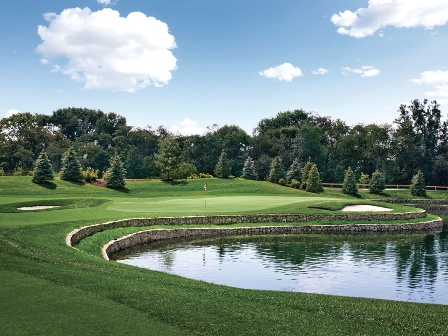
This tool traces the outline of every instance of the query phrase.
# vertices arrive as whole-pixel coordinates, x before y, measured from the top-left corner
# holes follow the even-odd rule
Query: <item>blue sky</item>
[[[438,100],[444,115],[448,112],[448,2],[444,0],[338,0],[304,1],[280,0],[273,1],[237,0],[218,1],[202,0],[82,0],[0,1],[0,63],[1,69],[0,96],[0,118],[19,112],[51,114],[55,109],[67,107],[84,107],[118,113],[126,117],[129,125],[140,127],[161,125],[184,134],[201,133],[210,125],[237,124],[250,133],[260,119],[274,116],[277,112],[301,108],[307,111],[344,120],[350,125],[391,122],[398,116],[397,107],[414,99]]]

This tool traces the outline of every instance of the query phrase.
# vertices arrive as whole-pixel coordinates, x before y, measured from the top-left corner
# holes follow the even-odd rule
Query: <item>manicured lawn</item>
[[[367,203],[365,199],[343,196],[333,189],[319,196],[265,182],[234,180],[207,180],[209,190],[203,191],[203,179],[174,184],[158,182],[128,182],[128,191],[122,192],[90,186],[73,184],[57,180],[48,187],[33,185],[28,177],[0,177],[0,320],[0,335],[251,335],[448,335],[446,320],[448,306],[284,292],[245,290],[210,284],[106,261],[98,256],[72,249],[65,245],[65,237],[73,228],[119,218],[199,214],[222,212],[229,213],[283,212],[301,211],[320,212],[336,211],[345,204]],[[15,212],[13,205],[61,200],[60,209],[32,212]],[[404,209],[390,205],[399,212]],[[313,209],[317,205],[324,209]]]

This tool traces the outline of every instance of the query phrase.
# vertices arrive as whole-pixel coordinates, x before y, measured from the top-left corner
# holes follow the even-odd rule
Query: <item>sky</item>
[[[295,0],[187,0],[2,0],[0,4],[0,118],[21,112],[49,114],[60,108],[82,107],[117,113],[125,117],[129,126],[156,128],[161,125],[180,134],[202,134],[208,126],[238,125],[250,134],[261,119],[274,117],[278,112],[299,109],[345,121],[348,125],[393,122],[400,104],[408,104],[415,99],[437,100],[444,116],[448,113],[448,1],[444,0]]]

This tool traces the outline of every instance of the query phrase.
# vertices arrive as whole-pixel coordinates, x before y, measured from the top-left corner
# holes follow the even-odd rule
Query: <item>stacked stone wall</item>
[[[319,220],[331,220],[329,221],[344,220],[350,221],[357,220],[366,220],[370,221],[383,220],[406,220],[418,218],[423,218],[427,215],[424,210],[419,212],[391,213],[355,213],[333,214],[263,214],[241,215],[221,215],[199,216],[166,217],[150,218],[138,218],[118,220],[105,223],[82,227],[71,232],[67,235],[66,244],[70,246],[74,246],[84,238],[102,231],[122,227],[127,227],[131,226],[138,227],[160,225],[217,225],[253,223],[280,223],[303,222]]]
[[[198,238],[228,236],[251,235],[284,234],[331,233],[329,234],[339,233],[348,234],[370,232],[384,233],[389,232],[397,233],[402,232],[440,231],[443,225],[442,220],[440,219],[424,222],[416,223],[394,224],[358,224],[336,225],[313,225],[291,226],[266,226],[250,227],[228,228],[193,228],[171,229],[159,229],[147,230],[134,233],[110,242],[103,247],[102,252],[104,258],[108,260],[110,255],[124,249],[138,245],[166,239],[185,238]]]

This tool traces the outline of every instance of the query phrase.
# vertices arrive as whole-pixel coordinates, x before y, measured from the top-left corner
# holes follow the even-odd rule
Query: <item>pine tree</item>
[[[300,181],[301,177],[301,171],[299,161],[296,157],[296,159],[294,159],[291,165],[288,170],[286,175],[286,179],[287,183],[291,183],[292,180]]]
[[[231,173],[231,169],[225,151],[222,151],[219,159],[217,164],[216,165],[214,170],[215,176],[223,178],[225,178],[229,177]]]
[[[83,180],[83,175],[79,161],[77,158],[76,153],[73,147],[70,147],[65,153],[62,161],[61,180],[79,182]]]
[[[37,160],[36,159],[35,167],[33,171],[32,182],[37,184],[44,183],[48,182],[54,179],[54,177],[51,164],[47,155],[45,151],[42,151]]]
[[[273,183],[279,183],[280,179],[285,179],[285,173],[282,160],[281,157],[277,156],[273,160],[271,164],[271,167],[269,175],[268,180],[269,181]]]
[[[309,171],[308,178],[306,184],[306,191],[316,193],[323,192],[323,187],[320,178],[320,174],[315,164],[312,164],[311,168]]]
[[[116,153],[115,156],[111,159],[110,163],[110,167],[107,171],[104,178],[107,187],[113,189],[120,189],[125,187],[125,181],[124,181],[126,174],[123,164],[119,156]]]
[[[383,173],[377,170],[372,175],[371,180],[370,178],[369,189],[370,193],[372,193],[377,194],[382,192],[385,188],[385,179]]]
[[[413,177],[411,183],[411,194],[415,196],[420,196],[424,197],[426,196],[426,192],[425,181],[423,173],[419,170]]]
[[[251,180],[256,180],[258,179],[258,175],[255,167],[255,163],[250,156],[245,160],[242,176],[244,179]]]
[[[357,188],[355,176],[350,166],[346,171],[343,183],[342,190],[343,193],[351,195],[357,195],[358,193],[358,188]]]
[[[309,177],[309,173],[313,164],[311,161],[311,158],[308,158],[308,160],[303,168],[301,173],[302,183],[301,187],[306,190],[308,177]]]

